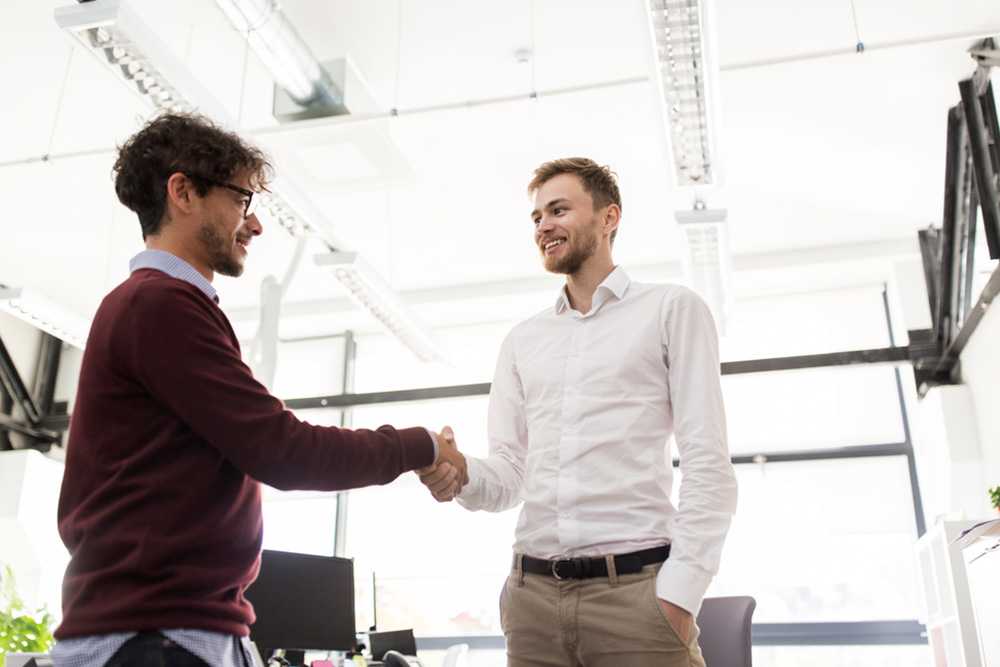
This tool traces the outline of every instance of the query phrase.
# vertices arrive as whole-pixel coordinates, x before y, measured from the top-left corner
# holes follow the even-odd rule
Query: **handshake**
[[[421,481],[429,490],[435,499],[440,502],[448,502],[454,499],[469,480],[466,459],[458,450],[452,428],[446,425],[437,436],[438,456],[435,462],[430,466],[416,470]]]

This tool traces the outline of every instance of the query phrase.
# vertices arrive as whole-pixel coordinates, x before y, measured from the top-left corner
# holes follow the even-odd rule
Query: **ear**
[[[166,207],[168,212],[171,208],[190,215],[197,200],[202,199],[195,190],[193,184],[183,173],[175,172],[168,179],[166,186]]]
[[[621,217],[621,208],[616,204],[613,203],[608,205],[603,222],[603,231],[610,237],[611,233],[617,229],[619,225]]]

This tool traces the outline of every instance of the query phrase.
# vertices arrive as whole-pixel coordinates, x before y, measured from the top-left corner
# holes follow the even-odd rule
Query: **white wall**
[[[994,303],[985,314],[961,356],[962,380],[970,387],[982,453],[983,474],[989,487],[1000,485],[1000,305]]]

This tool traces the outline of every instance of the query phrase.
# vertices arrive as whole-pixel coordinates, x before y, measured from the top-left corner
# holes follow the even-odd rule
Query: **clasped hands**
[[[437,460],[431,465],[416,471],[421,481],[429,490],[434,498],[440,502],[448,502],[454,499],[469,480],[466,459],[458,450],[452,428],[446,425],[437,436],[438,452]]]

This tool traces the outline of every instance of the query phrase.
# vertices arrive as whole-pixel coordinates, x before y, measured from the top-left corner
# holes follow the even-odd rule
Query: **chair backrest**
[[[697,618],[697,623],[700,630],[699,644],[707,667],[752,667],[751,648],[751,622],[756,603],[753,597],[746,596],[705,598]]]
[[[469,644],[462,643],[453,645],[448,648],[442,662],[442,667],[463,667],[469,650]]]

